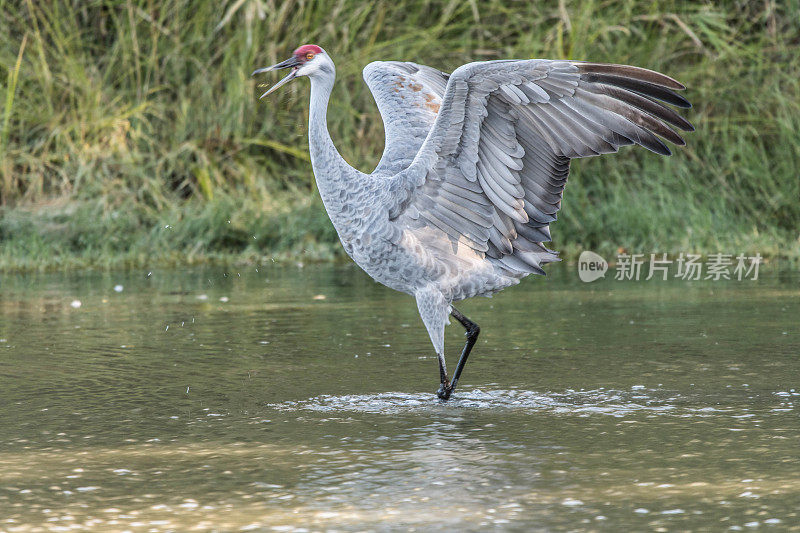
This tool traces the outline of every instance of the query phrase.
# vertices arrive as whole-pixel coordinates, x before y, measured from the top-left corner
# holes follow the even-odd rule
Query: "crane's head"
[[[267,67],[255,70],[252,75],[275,70],[290,68],[291,70],[289,74],[263,94],[260,98],[264,97],[295,78],[301,76],[306,76],[313,77],[317,75],[334,74],[334,68],[333,63],[327,54],[321,47],[312,44],[308,44],[299,47],[293,53],[292,57],[280,63]]]

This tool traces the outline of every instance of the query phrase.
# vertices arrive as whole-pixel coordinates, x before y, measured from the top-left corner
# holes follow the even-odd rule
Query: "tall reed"
[[[685,83],[694,108],[687,115],[698,128],[672,158],[660,158],[642,150],[627,149],[616,155],[575,162],[558,223],[553,226],[554,247],[573,253],[583,249],[665,251],[760,251],[763,255],[800,257],[800,7],[797,0],[752,2],[602,1],[519,2],[504,0],[377,0],[372,2],[288,0],[230,0],[217,2],[130,0],[26,0],[0,3],[0,64],[6,71],[0,141],[0,202],[0,268],[84,264],[139,264],[152,260],[191,260],[228,255],[254,259],[279,255],[329,257],[339,249],[314,191],[305,141],[308,89],[305,81],[295,82],[264,102],[257,99],[260,80],[249,79],[252,69],[279,61],[302,42],[322,44],[336,61],[338,78],[329,113],[330,130],[341,152],[353,165],[369,172],[382,151],[382,124],[359,72],[370,60],[385,59],[411,60],[450,70],[467,61],[518,57],[568,58],[634,64],[665,72]]]

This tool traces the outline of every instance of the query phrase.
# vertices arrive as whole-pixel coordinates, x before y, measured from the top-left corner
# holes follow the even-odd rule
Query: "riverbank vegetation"
[[[0,1],[0,269],[139,266],[209,261],[326,260],[343,256],[314,187],[306,145],[308,82],[295,82],[260,102],[261,81],[249,78],[252,69],[284,60],[297,45],[310,42],[324,46],[336,62],[338,78],[329,110],[329,127],[340,152],[353,166],[370,172],[383,148],[382,124],[359,70],[377,59],[413,60],[449,71],[468,61],[507,58],[547,57],[633,64],[665,72],[686,84],[694,107],[685,114],[698,128],[669,159],[639,149],[575,162],[551,246],[571,257],[585,248],[611,254],[620,248],[644,252],[760,253],[768,257],[800,258],[800,5],[796,2],[567,1],[553,2],[378,0],[373,2],[237,0],[204,3],[185,0]]]

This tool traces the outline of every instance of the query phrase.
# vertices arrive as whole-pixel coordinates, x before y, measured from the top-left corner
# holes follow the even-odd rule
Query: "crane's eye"
[[[314,58],[315,54],[312,52],[307,52],[305,55],[306,60],[310,60]]]

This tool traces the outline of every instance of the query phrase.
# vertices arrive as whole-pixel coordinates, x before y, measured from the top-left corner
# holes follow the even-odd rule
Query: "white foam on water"
[[[304,400],[275,403],[266,406],[281,411],[311,411],[331,413],[339,412],[384,414],[415,413],[452,413],[461,410],[490,410],[536,412],[548,412],[559,415],[624,417],[634,414],[641,414],[650,417],[663,415],[686,418],[728,417],[740,423],[744,421],[740,407],[720,405],[717,397],[688,397],[666,389],[635,387],[631,390],[596,389],[592,390],[536,391],[516,389],[460,389],[446,402],[438,399],[430,392],[407,393],[403,392],[387,392],[371,394],[341,395],[322,395]],[[782,409],[793,411],[795,406],[780,405]]]
[[[411,393],[389,392],[361,395],[323,395],[305,400],[276,403],[267,406],[281,411],[356,412],[367,413],[430,412],[479,409],[517,410],[571,414],[624,416],[631,413],[644,411],[652,413],[675,412],[677,407],[669,402],[674,398],[662,399],[665,395],[661,390],[661,399],[650,395],[643,396],[640,388],[634,398],[630,391],[596,390],[585,391],[543,392],[513,389],[509,390],[498,389],[494,390],[473,389],[459,391],[447,402],[440,401],[432,393]],[[685,412],[698,410],[681,409]]]

